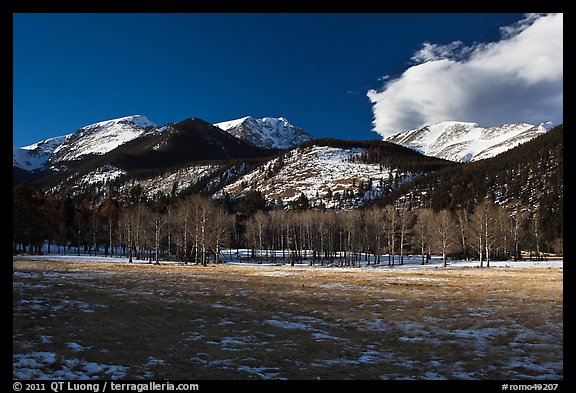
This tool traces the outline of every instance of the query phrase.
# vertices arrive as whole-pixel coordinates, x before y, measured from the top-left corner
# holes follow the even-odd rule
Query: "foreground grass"
[[[13,375],[18,378],[230,379],[521,379],[528,378],[561,379],[563,375],[562,269],[431,269],[395,271],[377,271],[330,268],[309,268],[282,266],[169,266],[28,261],[14,261],[13,322]]]

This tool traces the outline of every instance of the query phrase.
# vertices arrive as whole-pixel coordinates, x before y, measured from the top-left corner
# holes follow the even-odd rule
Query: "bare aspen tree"
[[[413,221],[414,215],[410,212],[406,206],[403,206],[398,209],[398,225],[400,253],[400,265],[404,265],[404,250],[408,241],[411,231],[413,225]]]
[[[501,259],[507,259],[509,255],[510,235],[510,223],[508,211],[503,208],[497,205],[495,211],[496,233],[496,244],[497,248],[496,252],[497,256]]]
[[[340,213],[341,224],[343,229],[344,237],[344,264],[348,266],[351,264],[355,264],[355,252],[354,254],[357,239],[357,235],[359,222],[359,216],[357,211],[345,211]]]
[[[203,199],[198,202],[199,213],[197,217],[198,227],[198,232],[199,245],[201,250],[200,254],[202,266],[207,266],[208,253],[209,247],[209,230],[208,226],[210,225],[210,209],[209,200]]]
[[[487,208],[484,210],[483,215],[485,222],[484,228],[485,230],[485,238],[486,260],[486,266],[489,267],[490,261],[492,254],[492,249],[497,240],[497,228],[496,221],[497,211],[498,207],[491,203],[487,203]]]
[[[245,233],[245,237],[252,249],[252,256],[261,261],[264,244],[265,233],[269,225],[270,217],[267,212],[258,211],[246,221]]]
[[[476,209],[470,218],[470,221],[468,227],[469,234],[468,239],[469,245],[478,253],[479,263],[480,268],[484,267],[484,254],[485,250],[484,243],[484,222],[482,219],[481,210]]]
[[[420,249],[421,257],[421,264],[423,265],[429,260],[432,235],[432,230],[433,220],[434,214],[432,210],[428,208],[420,208],[417,212],[417,218],[415,228],[416,238]]]
[[[106,247],[106,256],[108,256],[108,248],[110,251],[110,256],[114,256],[113,243],[113,233],[118,224],[118,217],[119,211],[115,201],[109,198],[104,200],[100,209],[101,213],[104,218],[108,235],[108,244]]]
[[[167,242],[167,252],[169,256],[172,255],[173,234],[174,228],[174,221],[175,219],[173,209],[175,208],[169,203],[166,207],[165,216],[166,214],[165,221],[165,226]]]
[[[540,209],[536,206],[532,208],[530,212],[529,227],[533,245],[532,249],[535,250],[536,252],[536,259],[539,260],[543,259],[540,249],[541,240],[542,236],[541,223],[541,218]],[[532,250],[530,252],[530,256],[532,259]]]
[[[463,259],[468,260],[467,243],[468,243],[467,236],[469,231],[468,226],[470,217],[466,209],[460,206],[455,212],[456,222],[458,226],[459,231],[460,245],[462,249],[462,255]]]
[[[394,266],[395,264],[396,242],[397,233],[398,229],[398,216],[397,211],[395,206],[391,205],[387,205],[385,208],[385,216],[384,225],[388,244],[389,258],[389,265]]]
[[[139,250],[140,246],[141,233],[143,213],[144,212],[142,203],[138,202],[137,203],[120,210],[119,217],[119,222],[123,229],[122,234],[129,259],[129,263],[133,263],[133,258],[140,259],[140,255],[137,250]]]
[[[516,203],[513,208],[509,216],[510,223],[509,228],[514,251],[514,261],[521,259],[520,245],[523,235],[523,228],[526,221],[529,213],[524,209],[520,203]]]
[[[206,201],[208,202],[209,213],[211,225],[208,228],[208,240],[210,244],[210,248],[214,255],[214,262],[219,264],[220,260],[221,248],[229,244],[231,230],[234,225],[234,217],[229,214],[221,207],[210,201]]]
[[[133,216],[132,226],[133,232],[133,247],[134,257],[138,260],[142,260],[142,251],[144,235],[143,234],[145,226],[144,223],[145,208],[143,203],[139,202],[134,205],[131,213]]]
[[[366,261],[368,266],[370,263],[370,252],[372,248],[372,229],[368,220],[368,213],[364,210],[359,210],[359,216],[360,226],[359,231],[361,232],[360,248],[361,254],[364,253],[364,261]],[[359,266],[363,255],[360,255]]]
[[[378,266],[381,262],[381,257],[384,251],[384,247],[386,240],[386,228],[385,221],[386,215],[384,209],[379,207],[375,207],[367,211],[367,225],[371,234],[371,238],[372,246],[374,250],[375,261],[373,262]]]
[[[330,224],[330,220],[329,217],[333,214],[324,212],[324,213],[317,214],[316,221],[317,219],[317,239],[318,245],[319,259],[322,266],[324,265],[324,260],[328,258],[328,232]]]
[[[160,206],[158,201],[155,201],[145,212],[145,216],[147,224],[146,227],[147,238],[149,245],[151,245],[154,251],[154,256],[152,259],[152,253],[149,254],[149,263],[152,263],[153,258],[155,264],[159,264],[159,259],[161,243],[163,232],[167,223],[166,215]]]
[[[117,225],[118,229],[116,233],[117,233],[117,242],[119,243],[121,251],[121,255],[125,255],[126,247],[128,243],[128,232],[127,230],[128,226],[126,221],[124,217],[124,210],[120,210],[118,216]]]
[[[487,201],[483,201],[476,206],[476,207],[470,221],[470,229],[471,239],[470,243],[471,247],[477,251],[480,259],[480,267],[483,267],[483,257],[486,262],[486,267],[489,267],[489,264],[491,256],[492,247],[496,241],[496,228],[495,221],[496,209],[492,203]]]
[[[318,250],[316,242],[317,234],[317,221],[318,213],[323,214],[320,212],[309,210],[301,213],[304,224],[305,236],[307,243],[306,249],[312,250],[312,257],[310,261],[310,265],[313,266],[317,259],[318,254]]]
[[[435,215],[433,232],[436,248],[442,255],[442,263],[443,267],[447,267],[447,254],[453,251],[455,244],[457,244],[456,237],[455,224],[451,213],[447,210],[442,210]]]
[[[285,210],[281,209],[279,210],[274,210],[269,213],[270,217],[270,221],[271,235],[276,245],[275,249],[279,249],[282,253],[282,258],[285,258],[286,242],[286,222],[285,224],[287,214]],[[276,256],[276,252],[274,252],[273,256],[274,260]]]
[[[189,247],[192,236],[192,232],[194,220],[192,200],[193,196],[189,195],[179,201],[178,202],[175,208],[174,219],[175,230],[177,235],[177,246],[182,250],[178,252],[178,259],[183,261],[186,265],[189,261],[190,251]]]

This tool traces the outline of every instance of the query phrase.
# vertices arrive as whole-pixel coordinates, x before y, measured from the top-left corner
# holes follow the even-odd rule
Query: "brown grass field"
[[[250,265],[189,266],[20,260],[14,259],[13,267],[13,378],[18,379],[219,379],[563,379],[563,269],[543,269],[479,268],[382,270]]]

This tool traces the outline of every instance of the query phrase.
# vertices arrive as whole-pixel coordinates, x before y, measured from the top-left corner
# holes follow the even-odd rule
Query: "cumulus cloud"
[[[501,38],[498,42],[482,43],[466,46],[458,40],[447,45],[440,45],[427,42],[412,57],[413,64],[398,78],[385,80],[382,90],[369,90],[367,95],[373,105],[373,130],[385,137],[398,132],[417,128],[427,124],[449,120],[473,121],[483,126],[489,126],[517,122],[526,122],[536,124],[546,121],[561,123],[563,119],[563,14],[540,15],[531,13],[515,24],[501,28]]]

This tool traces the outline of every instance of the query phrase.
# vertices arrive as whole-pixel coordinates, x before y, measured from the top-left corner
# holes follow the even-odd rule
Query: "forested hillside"
[[[45,241],[60,252],[119,254],[152,260],[171,259],[206,264],[208,258],[217,261],[223,247],[251,247],[254,257],[261,258],[269,250],[278,250],[293,262],[306,260],[311,263],[348,265],[357,263],[362,255],[371,254],[382,263],[401,263],[408,254],[420,254],[424,263],[430,254],[463,258],[478,258],[482,265],[492,259],[522,258],[522,250],[539,259],[546,252],[563,253],[563,127],[559,126],[545,135],[494,158],[466,164],[455,164],[433,158],[424,162],[435,171],[406,183],[376,203],[361,209],[345,210],[326,210],[325,206],[314,207],[304,194],[293,200],[286,209],[271,206],[260,191],[252,190],[236,200],[225,194],[219,201],[197,194],[203,190],[219,187],[216,180],[225,182],[233,167],[206,167],[212,175],[189,186],[186,192],[175,193],[178,183],[167,183],[165,192],[147,193],[144,182],[134,182],[120,193],[102,193],[99,199],[87,194],[61,196],[45,194],[24,183],[14,187],[13,196],[13,252],[38,252]],[[379,142],[366,142],[359,148],[358,142],[325,140],[305,143],[294,150],[302,152],[311,147],[320,148],[331,146],[354,147],[356,153],[345,157],[345,161],[357,161],[378,167],[390,166],[397,171],[422,168],[422,156],[418,153],[396,155],[388,151],[398,149],[405,154],[406,148]],[[167,181],[165,176],[157,179],[160,184]]]
[[[448,161],[423,155],[405,147],[382,141],[349,141],[333,139],[317,139],[299,145],[274,157],[253,170],[243,175],[214,195],[219,199],[226,197],[235,200],[243,198],[250,192],[260,192],[268,205],[277,209],[282,208],[291,209],[294,203],[306,203],[310,208],[336,210],[362,207],[371,201],[377,200],[403,184],[432,171],[458,164]]]
[[[543,230],[547,239],[561,238],[563,221],[563,125],[560,125],[533,140],[492,158],[443,169],[419,178],[397,190],[387,197],[378,202],[382,205],[399,201],[414,206],[428,207],[436,211],[443,209],[453,210],[463,208],[470,212],[482,201],[486,199],[503,207],[521,205],[527,210],[537,210],[542,213]]]

